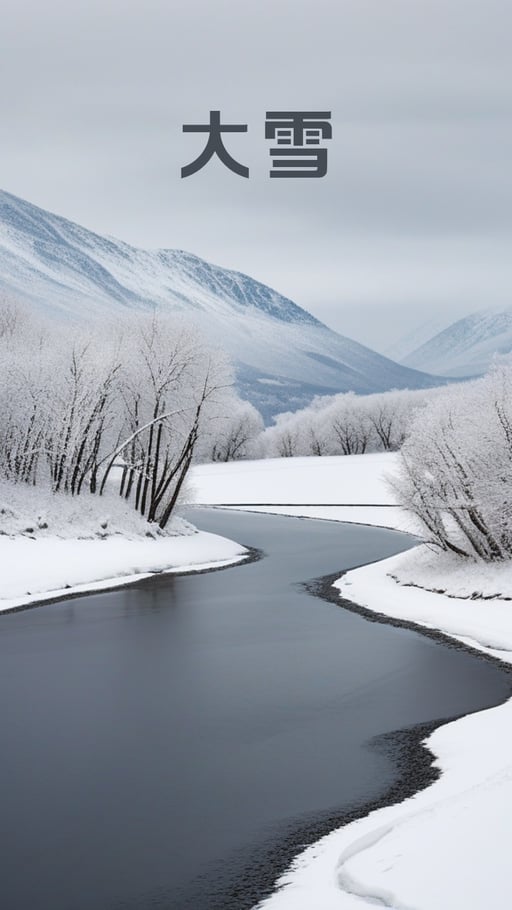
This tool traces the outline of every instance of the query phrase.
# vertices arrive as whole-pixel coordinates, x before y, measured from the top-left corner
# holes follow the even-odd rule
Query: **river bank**
[[[309,910],[313,906],[326,910],[350,910],[379,903],[427,910],[483,910],[489,906],[501,907],[508,885],[507,842],[512,803],[512,749],[508,732],[512,719],[509,701],[499,707],[468,715],[455,722],[416,732],[406,746],[406,775],[398,789],[388,791],[395,803],[367,812],[383,804],[366,799],[365,817],[332,831],[351,817],[330,815],[319,826],[307,829],[320,839],[326,828],[332,832],[299,856],[280,881],[280,890],[263,902],[265,910]],[[469,652],[480,651],[489,660],[510,665],[512,626],[507,599],[512,592],[507,566],[499,572],[459,572],[455,566],[443,566],[442,579],[415,548],[411,555],[402,555],[347,572],[337,584],[341,604],[350,600],[357,610],[386,623],[425,628],[430,634],[450,636]],[[395,455],[333,459],[287,459],[283,461],[200,466],[192,473],[202,502],[248,501],[250,510],[347,520],[414,530],[404,515],[390,504],[383,475],[394,470]],[[41,594],[23,592],[21,604],[43,599],[51,554],[45,558],[42,550],[66,544],[70,549],[57,571],[75,571],[74,547],[84,555],[79,569],[93,574],[99,587],[112,588],[112,574],[98,582],[98,563],[87,554],[85,544],[100,548],[111,572],[117,546],[127,543],[135,547],[121,554],[119,585],[160,572],[168,563],[173,539],[121,541],[114,532],[110,540],[52,540],[50,529],[41,528],[41,538],[33,541],[29,525],[18,541],[0,537],[0,552],[7,580],[12,567],[17,565],[25,582],[31,565],[42,586]],[[95,580],[89,573],[87,581],[47,592],[49,600],[87,591]],[[411,774],[418,760],[418,735],[435,761],[416,778]],[[238,550],[229,556],[242,560],[248,551],[223,538]],[[183,554],[188,561],[173,568],[178,573],[191,563],[188,543]],[[152,556],[145,572],[140,570],[144,551]],[[155,543],[162,547],[162,563],[155,562]],[[8,543],[21,544],[16,554],[8,551]],[[258,875],[244,893],[258,888]],[[34,559],[34,545],[40,546],[41,560]],[[432,784],[410,798],[419,785]],[[297,854],[301,845],[294,840],[292,853]],[[428,684],[440,684],[430,672]],[[213,541],[198,537],[199,546]],[[212,563],[196,563],[198,570]],[[418,696],[410,692],[411,706]],[[315,498],[314,506],[303,502]]]
[[[4,720],[2,812],[7,838],[1,843],[4,861],[0,903],[14,910],[37,904],[39,910],[82,910],[122,906],[130,910],[162,905],[180,910],[247,910],[271,891],[274,881],[304,845],[340,824],[347,815],[365,814],[387,794],[399,799],[417,779],[411,739],[398,741],[394,731],[494,704],[508,692],[508,680],[500,671],[462,652],[455,652],[407,630],[372,624],[311,594],[302,582],[390,555],[411,545],[401,534],[371,528],[207,509],[189,515],[196,525],[264,552],[262,559],[219,572],[187,575],[158,575],[108,594],[92,595],[2,617],[0,644],[0,712]]]
[[[378,810],[333,832],[299,855],[278,884],[279,891],[259,905],[264,910],[350,910],[378,904],[418,910],[480,910],[507,905],[509,873],[508,844],[512,811],[512,745],[509,732],[512,721],[512,701],[440,726],[422,740],[432,757],[432,768],[438,777],[427,789],[393,805]],[[421,630],[438,639],[452,639],[457,645],[508,668],[512,663],[512,573],[509,565],[487,566],[434,558],[421,545],[408,553],[345,573],[329,596],[350,608],[371,618]],[[417,534],[418,528],[399,508],[390,508],[386,474],[396,471],[397,455],[279,460],[273,471],[270,462],[249,464],[245,469],[251,482],[250,510],[391,526]],[[216,502],[228,492],[228,466],[222,466],[216,486],[212,484],[215,465],[197,469],[196,482],[204,501]],[[265,490],[265,506],[257,506],[258,474]],[[243,490],[243,464],[235,469],[235,484]],[[306,505],[306,491],[314,490],[315,504]],[[334,500],[345,505],[328,506]]]
[[[234,541],[200,531],[180,517],[173,518],[164,533],[151,526],[118,496],[108,491],[101,499],[86,495],[79,498],[58,494],[21,484],[17,485],[0,482],[0,612],[8,611],[94,591],[105,591],[141,580],[155,573],[174,573],[186,571],[201,571],[235,564],[249,556],[245,548]]]

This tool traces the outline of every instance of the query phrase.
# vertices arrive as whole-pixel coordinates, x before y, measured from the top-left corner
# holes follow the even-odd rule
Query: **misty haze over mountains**
[[[416,347],[400,359],[402,363],[414,368],[444,375],[449,377],[460,378],[480,375],[488,369],[494,354],[509,354],[512,350],[512,309],[510,310],[491,310],[472,313],[456,321]]]
[[[430,336],[425,342],[428,324],[403,340],[398,337],[393,349],[401,364],[333,331],[285,296],[247,275],[215,266],[190,253],[177,250],[142,250],[118,240],[101,236],[5,192],[0,192],[0,289],[55,318],[88,322],[105,315],[120,317],[128,310],[145,310],[157,306],[196,322],[211,342],[227,350],[235,365],[238,390],[269,419],[274,414],[303,407],[316,395],[328,395],[351,390],[360,394],[403,388],[425,388],[440,384],[439,376],[458,378],[483,373],[496,351],[504,353],[512,350],[512,311],[471,314],[438,333],[432,321]]]
[[[399,364],[329,329],[319,320],[271,288],[241,273],[220,268],[181,250],[143,250],[94,233],[5,192],[0,192],[0,289],[56,318],[90,321],[105,314],[121,317],[124,311],[157,306],[195,321],[211,342],[227,350],[235,364],[238,390],[269,419],[272,414],[304,406],[316,395],[350,391],[368,393],[397,388],[426,388],[440,383],[438,379]]]

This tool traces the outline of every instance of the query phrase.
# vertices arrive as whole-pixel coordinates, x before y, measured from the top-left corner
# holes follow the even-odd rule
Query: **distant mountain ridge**
[[[432,338],[450,325],[453,319],[436,316],[429,319],[416,325],[412,329],[408,329],[405,333],[394,338],[392,342],[386,345],[382,350],[383,354],[393,360],[400,363],[404,363],[407,356],[420,347]]]
[[[124,312],[158,306],[196,321],[211,341],[225,348],[235,363],[239,391],[256,405],[268,420],[272,414],[305,406],[314,396],[352,390],[363,394],[397,388],[424,388],[439,384],[439,379],[397,363],[337,333],[283,295],[247,275],[210,264],[195,255],[178,250],[144,250],[95,233],[0,190],[0,288],[28,302],[55,318],[90,320],[106,313],[119,316]]]
[[[458,320],[431,338],[403,359],[403,363],[414,368],[457,378],[477,376],[486,372],[495,354],[509,354],[512,350],[512,309],[505,310],[489,310],[476,312]]]

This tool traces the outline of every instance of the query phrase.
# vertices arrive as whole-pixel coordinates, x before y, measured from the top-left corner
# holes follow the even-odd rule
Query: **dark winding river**
[[[306,592],[299,583],[396,553],[410,545],[408,539],[397,533],[345,524],[198,509],[189,516],[199,525],[265,551],[261,561],[202,575],[158,577],[116,592],[84,597],[0,617],[1,786],[0,901],[1,910],[245,910],[263,895],[306,824],[327,814],[377,800],[395,781],[397,772],[391,757],[368,744],[373,737],[409,725],[471,711],[502,701],[509,692],[509,677],[491,664],[407,630],[374,623]]]

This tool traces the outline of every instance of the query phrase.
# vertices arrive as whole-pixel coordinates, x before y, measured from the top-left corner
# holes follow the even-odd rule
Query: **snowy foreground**
[[[349,910],[378,905],[404,910],[503,910],[510,905],[508,844],[512,814],[512,701],[438,728],[426,741],[442,774],[438,781],[411,799],[377,811],[328,835],[299,856],[280,882],[280,889],[260,905],[261,910]],[[0,487],[0,609],[8,609],[48,598],[121,585],[154,572],[217,567],[241,560],[246,550],[229,540],[201,532],[178,520],[168,533],[147,538],[147,525],[116,497],[103,500],[100,514],[95,500],[75,513],[76,500],[30,498],[31,490]],[[341,596],[377,612],[445,632],[457,640],[508,664],[512,663],[512,568],[505,564],[493,567],[435,558],[423,545],[409,552],[347,573],[337,583]],[[417,531],[408,515],[393,505],[384,477],[396,471],[396,455],[379,454],[349,457],[289,459],[197,466],[191,474],[196,502],[206,504],[241,504],[253,510],[349,521]]]
[[[279,891],[259,905],[262,910],[350,910],[378,905],[404,910],[504,910],[510,906],[509,844],[512,813],[512,701],[440,727],[425,741],[442,773],[440,779],[424,791],[398,805],[381,809],[328,835],[299,856],[279,883]],[[494,568],[434,557],[423,545],[411,551],[348,573],[336,583],[342,597],[380,613],[438,630],[505,663],[512,663],[512,566],[504,565]],[[411,521],[398,509],[393,510],[383,476],[396,470],[396,456],[383,454],[340,458],[292,459],[197,467],[193,477],[197,498],[204,503],[264,502],[263,511],[354,521],[414,531]],[[327,507],[328,502],[361,503],[356,507]],[[296,504],[273,508],[271,502]],[[296,505],[308,501],[319,505],[307,507]]]
[[[217,535],[198,531],[186,522],[176,518],[166,533],[148,536],[148,523],[116,495],[107,495],[103,498],[54,496],[26,486],[0,483],[0,612],[58,597],[110,588],[138,580],[156,572],[198,571],[233,564],[243,559],[247,551],[237,543]]]

